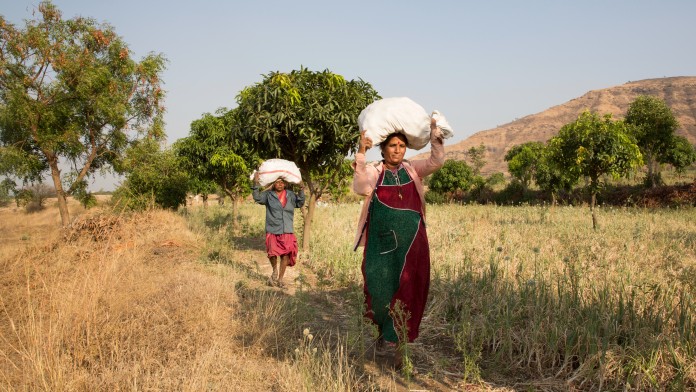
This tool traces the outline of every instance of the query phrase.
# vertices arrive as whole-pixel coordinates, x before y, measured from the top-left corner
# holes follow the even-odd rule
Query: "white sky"
[[[593,90],[615,86],[630,81],[668,76],[696,76],[696,53],[694,49],[696,2],[685,0],[648,1],[642,0],[528,1],[439,1],[381,0],[340,2],[327,0],[190,1],[140,0],[54,0],[65,18],[81,15],[111,24],[130,46],[138,59],[149,52],[163,53],[169,62],[163,77],[167,91],[165,120],[169,143],[188,135],[190,122],[220,107],[233,108],[238,91],[262,80],[262,75],[274,71],[288,72],[304,66],[313,71],[328,69],[349,79],[361,78],[372,85],[382,97],[408,96],[429,111],[437,108],[445,115],[457,134],[446,143],[458,142],[476,132],[501,125],[530,114],[537,113]],[[0,13],[16,25],[31,17],[38,0],[4,0]],[[90,189],[113,189],[113,180],[97,179]],[[377,159],[375,148],[367,158]]]

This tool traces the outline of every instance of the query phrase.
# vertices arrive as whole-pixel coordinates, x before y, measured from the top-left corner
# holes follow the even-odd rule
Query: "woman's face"
[[[386,163],[392,166],[398,166],[402,161],[404,157],[406,150],[406,142],[399,136],[392,136],[386,140],[382,146],[382,154]]]
[[[285,188],[285,184],[284,180],[280,179],[278,179],[274,182],[273,187],[276,192],[280,192],[284,190]]]

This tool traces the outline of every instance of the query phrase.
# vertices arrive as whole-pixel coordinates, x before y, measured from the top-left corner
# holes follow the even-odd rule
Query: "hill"
[[[562,126],[576,119],[585,109],[603,114],[610,113],[616,118],[623,118],[631,102],[639,95],[650,95],[663,99],[672,110],[680,124],[677,134],[685,136],[692,144],[696,144],[696,77],[668,77],[629,82],[623,85],[597,90],[593,90],[579,97],[536,114],[532,114],[495,128],[478,132],[458,143],[446,146],[446,159],[464,160],[467,149],[484,144],[487,149],[486,158],[487,164],[483,169],[483,173],[508,172],[504,157],[505,153],[513,146],[531,141],[546,141],[555,135]],[[426,154],[419,154],[412,159],[423,158]]]

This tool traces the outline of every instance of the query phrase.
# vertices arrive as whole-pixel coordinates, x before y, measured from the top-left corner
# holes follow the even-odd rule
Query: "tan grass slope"
[[[531,141],[546,141],[556,134],[562,126],[576,119],[581,112],[588,109],[602,114],[610,113],[616,118],[623,118],[631,102],[639,95],[650,95],[663,99],[673,111],[680,124],[677,133],[687,138],[692,144],[696,144],[696,77],[687,76],[683,77],[670,77],[629,82],[623,85],[597,90],[592,90],[580,97],[538,113],[527,116],[495,128],[478,132],[461,142],[446,147],[446,159],[464,160],[467,149],[484,144],[487,148],[487,164],[483,169],[483,173],[502,172],[508,171],[503,155],[513,146]],[[412,159],[420,159],[422,153]]]

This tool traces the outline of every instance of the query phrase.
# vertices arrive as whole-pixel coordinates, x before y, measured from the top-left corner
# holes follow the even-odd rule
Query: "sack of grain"
[[[430,125],[431,117],[423,107],[406,97],[393,97],[375,101],[362,110],[358,118],[359,131],[366,130],[366,136],[370,138],[375,146],[384,141],[387,136],[395,132],[403,133],[406,137],[409,149],[420,150],[430,142]],[[436,120],[445,138],[451,137],[453,133],[451,128],[442,115],[437,110],[432,113],[437,115]]]
[[[280,177],[289,183],[298,184],[302,181],[301,174],[298,168],[294,162],[282,159],[270,159],[263,162],[258,169],[253,172],[250,178],[253,181],[256,172],[259,172],[259,184],[263,187],[270,185]]]

